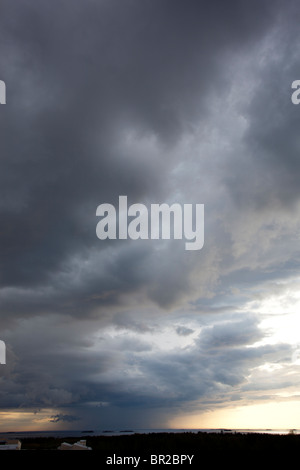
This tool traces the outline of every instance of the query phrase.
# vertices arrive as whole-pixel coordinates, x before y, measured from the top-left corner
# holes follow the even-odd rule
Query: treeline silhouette
[[[196,433],[191,432],[171,433],[158,433],[106,436],[95,436],[91,435],[85,436],[87,446],[91,447],[93,451],[98,451],[104,456],[111,456],[115,454],[119,456],[147,456],[151,454],[194,454],[196,459],[206,454],[212,456],[222,453],[226,454],[241,451],[246,455],[255,452],[260,451],[274,455],[296,451],[300,452],[300,435],[294,434],[290,434],[244,433],[235,432],[229,433],[200,432]],[[49,437],[31,438],[27,437],[22,439],[22,450],[56,450],[62,442],[75,443],[79,438],[59,438]]]

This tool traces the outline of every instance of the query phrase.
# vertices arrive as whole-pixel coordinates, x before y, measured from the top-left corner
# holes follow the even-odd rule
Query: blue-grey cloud
[[[291,380],[291,344],[268,342],[268,333],[260,324],[271,311],[258,312],[255,305],[274,294],[280,282],[283,293],[299,272],[299,217],[298,108],[291,103],[291,82],[299,77],[298,22],[300,11],[298,2],[261,1],[243,2],[155,0],[55,1],[1,1],[0,38],[0,75],[7,85],[7,104],[0,109],[0,335],[7,345],[8,367],[1,369],[0,409],[53,409],[51,420],[59,422],[85,413],[91,420],[94,404],[106,403],[96,409],[107,420],[130,419],[132,407],[140,410],[135,419],[145,416],[148,424],[168,416],[168,407],[180,409],[197,402],[199,407],[240,399],[257,390],[257,397],[272,396],[272,383],[258,374],[267,362],[279,366],[271,373],[277,389],[299,384],[294,376]],[[180,242],[113,240],[102,242],[96,238],[96,207],[105,202],[117,205],[120,194],[127,195],[130,203],[159,203],[167,201],[205,204],[205,245],[199,252],[186,252]],[[259,381],[249,378],[253,370]],[[279,364],[288,364],[286,373]]]

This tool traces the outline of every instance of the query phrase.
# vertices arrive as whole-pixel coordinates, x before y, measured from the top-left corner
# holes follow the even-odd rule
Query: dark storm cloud
[[[71,12],[69,2],[40,3],[15,1],[2,3],[1,69],[8,84],[9,104],[1,115],[1,179],[2,197],[0,246],[2,263],[1,280],[3,286],[28,287],[54,284],[57,273],[70,269],[69,261],[78,254],[83,257],[94,246],[100,251],[104,249],[95,238],[95,209],[100,202],[116,202],[119,194],[127,194],[133,201],[167,196],[168,173],[172,166],[172,146],[196,119],[203,120],[208,104],[208,96],[217,90],[222,93],[228,86],[222,78],[223,57],[255,43],[276,16],[275,4],[261,3],[232,2],[225,7],[222,2],[127,2],[73,2]],[[93,271],[95,285],[105,285],[100,291],[134,290],[141,271],[121,254],[115,262],[114,281],[108,273],[108,281]],[[133,148],[123,149],[121,137],[128,128],[135,131],[137,139],[153,135],[158,139],[157,155],[132,157]],[[184,271],[168,281],[170,285],[161,291],[160,275],[148,290],[150,297],[167,306],[186,277]],[[73,290],[70,285],[67,296],[76,295],[78,286]],[[155,260],[152,270],[162,269]],[[152,271],[144,282],[154,277]],[[126,269],[126,281],[121,278]],[[171,271],[167,262],[166,270]]]
[[[291,28],[285,39],[284,46],[281,46],[282,37],[280,32],[270,37],[269,46],[274,52],[271,56],[265,59],[265,63],[257,69],[257,84],[253,98],[244,111],[248,121],[248,128],[244,137],[246,143],[244,156],[240,155],[236,160],[235,171],[229,178],[229,182],[234,202],[241,208],[252,208],[259,211],[277,210],[278,211],[293,210],[295,202],[299,201],[299,189],[298,185],[299,171],[299,155],[298,132],[300,120],[298,106],[291,106],[292,82],[297,75],[298,62],[294,49],[297,42],[295,29]]]
[[[138,406],[145,417],[149,408],[183,407],[191,401],[216,403],[234,398],[245,392],[272,387],[265,381],[247,383],[249,371],[266,363],[289,362],[290,348],[285,345],[254,345],[264,338],[256,316],[247,315],[238,321],[231,314],[253,291],[233,293],[230,289],[256,285],[263,280],[287,275],[295,252],[293,204],[299,200],[298,177],[298,110],[290,102],[290,83],[297,78],[298,56],[292,49],[298,38],[299,8],[295,2],[257,1],[180,1],[174,0],[38,1],[3,0],[1,4],[0,33],[0,73],[7,85],[7,104],[0,109],[0,273],[1,337],[7,342],[9,363],[1,378],[0,407],[54,408],[49,420],[70,422],[83,409],[93,409],[98,402],[101,415],[108,417]],[[177,199],[184,203],[205,203],[205,250],[189,254],[176,242],[166,244],[108,241],[102,244],[96,237],[96,207],[102,202],[117,204],[121,194],[128,195],[129,202],[154,203]],[[196,324],[176,310],[190,304],[200,323]],[[288,383],[288,371],[275,379],[278,388]],[[166,336],[159,345],[155,340],[166,327]],[[282,243],[286,234],[293,243]]]

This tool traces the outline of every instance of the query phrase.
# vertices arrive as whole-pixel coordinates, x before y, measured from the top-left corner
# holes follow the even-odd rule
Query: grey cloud
[[[297,142],[298,109],[290,103],[290,82],[297,78],[298,54],[291,52],[298,38],[299,9],[295,2],[241,1],[160,1],[78,1],[28,2],[1,1],[0,71],[7,84],[7,105],[0,110],[0,190],[0,274],[1,336],[8,344],[9,369],[2,370],[1,407],[56,407],[52,421],[67,420],[87,403],[109,403],[101,412],[127,415],[125,410],[138,406],[151,422],[147,408],[182,407],[194,400],[216,403],[271,384],[246,384],[249,370],[267,361],[279,361],[289,353],[289,346],[252,346],[263,338],[256,316],[240,317],[239,308],[253,292],[246,287],[299,270],[299,255],[294,206],[299,200]],[[205,203],[205,247],[198,253],[186,253],[178,243],[100,242],[95,235],[97,205],[105,201],[117,205],[118,195],[127,194],[131,202],[162,202],[170,200]],[[173,333],[174,349],[162,350],[155,342],[155,335],[167,325]],[[190,308],[202,331],[193,343],[191,336],[197,330],[189,314]],[[276,387],[288,382],[285,374],[276,377]],[[241,290],[236,296],[229,292],[233,287]],[[109,337],[108,327],[119,335]]]
[[[178,326],[176,329],[176,331],[178,335],[187,336],[193,333],[194,331],[193,329],[183,326]]]
[[[68,415],[58,414],[57,415],[53,415],[49,420],[51,422],[72,422],[80,420],[78,419],[80,418],[72,415]]]
[[[216,324],[203,330],[199,337],[199,344],[209,349],[225,348],[227,347],[231,348],[244,345],[250,345],[258,341],[263,338],[264,334],[257,326],[257,319],[250,317],[233,322],[231,321]]]
[[[239,43],[238,50],[256,41],[273,20],[277,9],[268,9],[268,3],[251,5],[234,3],[227,10],[220,1],[215,4],[192,2],[184,6],[179,2],[145,2],[141,5],[138,1],[126,6],[117,2],[104,2],[100,5],[93,2],[77,2],[66,26],[64,19],[69,9],[68,2],[36,5],[19,2],[4,4],[4,51],[0,59],[9,77],[17,67],[20,83],[19,87],[15,75],[10,88],[17,96],[3,116],[2,154],[6,156],[2,164],[3,189],[7,203],[1,214],[2,225],[6,228],[0,233],[3,286],[36,286],[50,283],[71,258],[96,246],[95,231],[95,209],[99,202],[115,202],[118,195],[123,193],[134,199],[164,195],[164,183],[172,166],[170,135],[177,141],[186,129],[186,124],[206,112],[208,95],[216,88],[224,86],[220,77],[223,62],[219,59]],[[158,167],[140,158],[133,160],[115,146],[125,127],[137,129],[141,134],[157,135],[162,142],[167,138],[167,144],[160,147]],[[172,269],[168,262],[165,267],[158,266],[165,283],[168,270],[169,286],[162,288],[159,280],[149,291],[149,296],[162,305],[169,305],[178,289],[184,289],[185,275]],[[124,271],[121,258],[117,263],[117,284],[122,285],[123,281],[120,277]],[[12,43],[10,53],[15,60],[9,59],[6,67],[5,43]],[[135,268],[133,285],[141,272]],[[220,8],[223,15],[215,14]],[[87,24],[88,34],[83,34]],[[157,271],[156,261],[152,267]]]
[[[63,415],[89,414],[93,403],[106,403],[103,415],[108,424],[110,411],[118,409],[121,416],[126,416],[126,410],[133,409],[136,420],[151,408],[157,419],[168,410],[186,408],[196,401],[204,408],[209,396],[210,406],[218,405],[219,401],[233,401],[235,396],[242,394],[244,399],[255,392],[272,390],[290,386],[296,383],[288,377],[294,369],[289,358],[292,352],[289,345],[270,345],[246,347],[262,337],[256,329],[258,318],[250,316],[242,322],[225,314],[218,327],[204,326],[198,337],[185,348],[175,347],[165,351],[151,343],[146,333],[152,337],[153,322],[149,331],[136,331],[128,335],[118,328],[115,335],[101,329],[97,333],[90,321],[78,321],[77,325],[61,315],[51,321],[47,317],[32,320],[33,329],[29,324],[26,329],[20,325],[19,331],[12,331],[11,344],[18,358],[8,375],[2,376],[1,407],[15,408],[20,402],[23,409],[54,407]],[[256,374],[249,380],[250,371],[266,363],[289,364],[284,374],[272,373],[267,382],[264,375]],[[178,333],[173,330],[175,344]]]

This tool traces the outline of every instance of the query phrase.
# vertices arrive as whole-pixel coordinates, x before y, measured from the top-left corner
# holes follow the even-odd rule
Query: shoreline
[[[121,455],[175,454],[182,453],[186,454],[203,455],[203,453],[226,452],[226,453],[238,450],[264,451],[269,452],[274,450],[281,451],[299,449],[300,445],[300,434],[296,434],[288,433],[282,434],[259,432],[209,432],[201,431],[195,432],[183,431],[181,432],[168,432],[132,433],[114,435],[100,435],[86,434],[84,438],[86,444],[91,450],[99,452],[102,456],[115,455]],[[78,436],[61,437],[49,436],[27,436],[21,438],[22,450],[57,450],[62,443],[75,444],[78,440]]]
[[[250,428],[237,429],[221,428],[188,428],[184,429],[160,428],[146,429],[140,428],[128,429],[105,429],[101,430],[97,429],[83,430],[74,430],[70,429],[60,430],[43,430],[21,431],[0,431],[0,439],[11,438],[44,438],[48,437],[63,438],[84,438],[87,436],[99,437],[118,436],[123,436],[139,434],[147,435],[150,434],[160,434],[164,433],[173,434],[179,434],[188,433],[195,434],[199,433],[214,434],[259,434],[282,435],[293,434],[300,435],[300,429],[288,428],[278,429],[262,428],[258,429]]]

